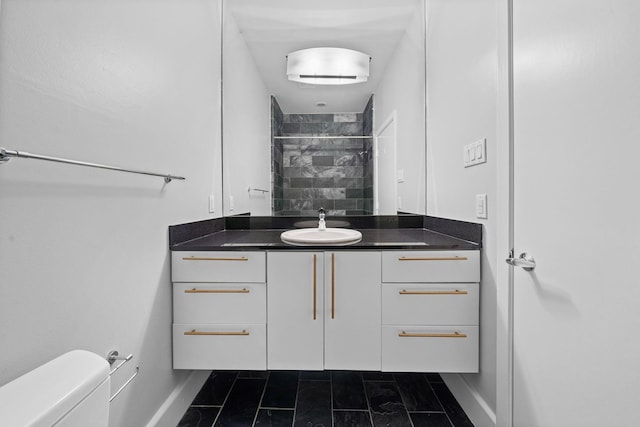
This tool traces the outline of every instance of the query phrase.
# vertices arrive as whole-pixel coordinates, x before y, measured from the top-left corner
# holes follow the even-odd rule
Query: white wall
[[[271,148],[270,95],[232,15],[227,12],[224,20],[223,99],[224,128],[223,133],[225,215],[235,215],[249,212],[253,215],[271,215]],[[249,187],[269,190],[269,193],[247,192]]]
[[[112,349],[134,354],[133,362],[113,376],[114,392],[139,365],[141,374],[111,405],[111,426],[143,426],[187,374],[171,370],[171,295],[167,225],[209,217],[207,199],[211,192],[220,197],[219,103],[218,82],[220,77],[218,5],[216,0],[137,0],[128,2],[3,0],[0,21],[0,146],[9,149],[182,175],[188,180],[165,183],[159,178],[17,158],[0,166],[0,373],[1,385],[70,349],[86,349],[105,356]]]
[[[495,0],[427,0],[427,214],[436,216],[482,223],[484,236],[482,261],[480,373],[462,377],[472,392],[481,399],[489,411],[496,412],[496,265],[500,257],[496,250],[496,182],[497,64],[497,13]],[[487,141],[487,163],[465,169],[463,165],[463,146],[483,138]],[[480,220],[475,217],[475,194],[488,194],[488,220]]]
[[[403,37],[396,48],[393,57],[385,70],[383,79],[375,91],[374,132],[378,132],[381,125],[396,111],[397,153],[397,170],[403,170],[405,181],[397,184],[397,192],[401,203],[397,210],[421,214],[425,213],[425,138],[424,109],[425,99],[424,18],[423,11],[416,11]]]

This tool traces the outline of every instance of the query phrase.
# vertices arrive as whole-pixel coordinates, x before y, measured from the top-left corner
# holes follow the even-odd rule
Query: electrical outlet
[[[487,219],[487,195],[485,194],[477,194],[476,197],[476,217],[480,219]]]

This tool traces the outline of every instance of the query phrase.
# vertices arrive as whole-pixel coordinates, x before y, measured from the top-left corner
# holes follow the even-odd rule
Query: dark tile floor
[[[279,427],[380,427],[474,427],[438,374],[335,371],[308,372],[304,371],[214,371],[192,403],[177,427],[260,427],[264,426]]]

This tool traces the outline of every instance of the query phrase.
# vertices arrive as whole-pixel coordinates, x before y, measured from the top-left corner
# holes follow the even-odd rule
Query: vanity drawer
[[[412,282],[480,282],[480,276],[479,251],[473,250],[471,251],[386,251],[382,253],[382,281],[399,283]]]
[[[252,370],[266,370],[266,326],[262,324],[215,325],[205,324],[173,324],[173,369],[211,369]]]
[[[420,325],[477,325],[479,318],[479,298],[478,293],[479,283],[461,283],[455,284],[446,283],[442,284],[383,284],[382,289],[382,324]]]
[[[478,372],[478,355],[479,343],[477,326],[456,326],[452,327],[440,326],[434,327],[382,326],[382,371],[432,372],[468,372]]]
[[[174,322],[179,323],[266,323],[266,288],[264,284],[248,283],[213,284],[209,283],[173,283],[173,300]]]
[[[210,251],[190,252],[174,251],[172,255],[172,282],[234,282],[238,283],[265,282],[266,274],[266,256],[264,252]]]

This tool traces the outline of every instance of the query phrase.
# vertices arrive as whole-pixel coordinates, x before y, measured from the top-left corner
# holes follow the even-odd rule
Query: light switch
[[[486,161],[486,139],[482,139],[464,146],[464,168],[487,162]]]
[[[214,194],[211,194],[209,197],[209,213],[215,213],[215,199]]]
[[[405,181],[404,176],[404,170],[400,169],[401,170],[397,170],[397,181],[398,183],[402,183]]]
[[[486,219],[487,217],[487,195],[485,194],[477,194],[476,197],[476,217],[480,219]]]

